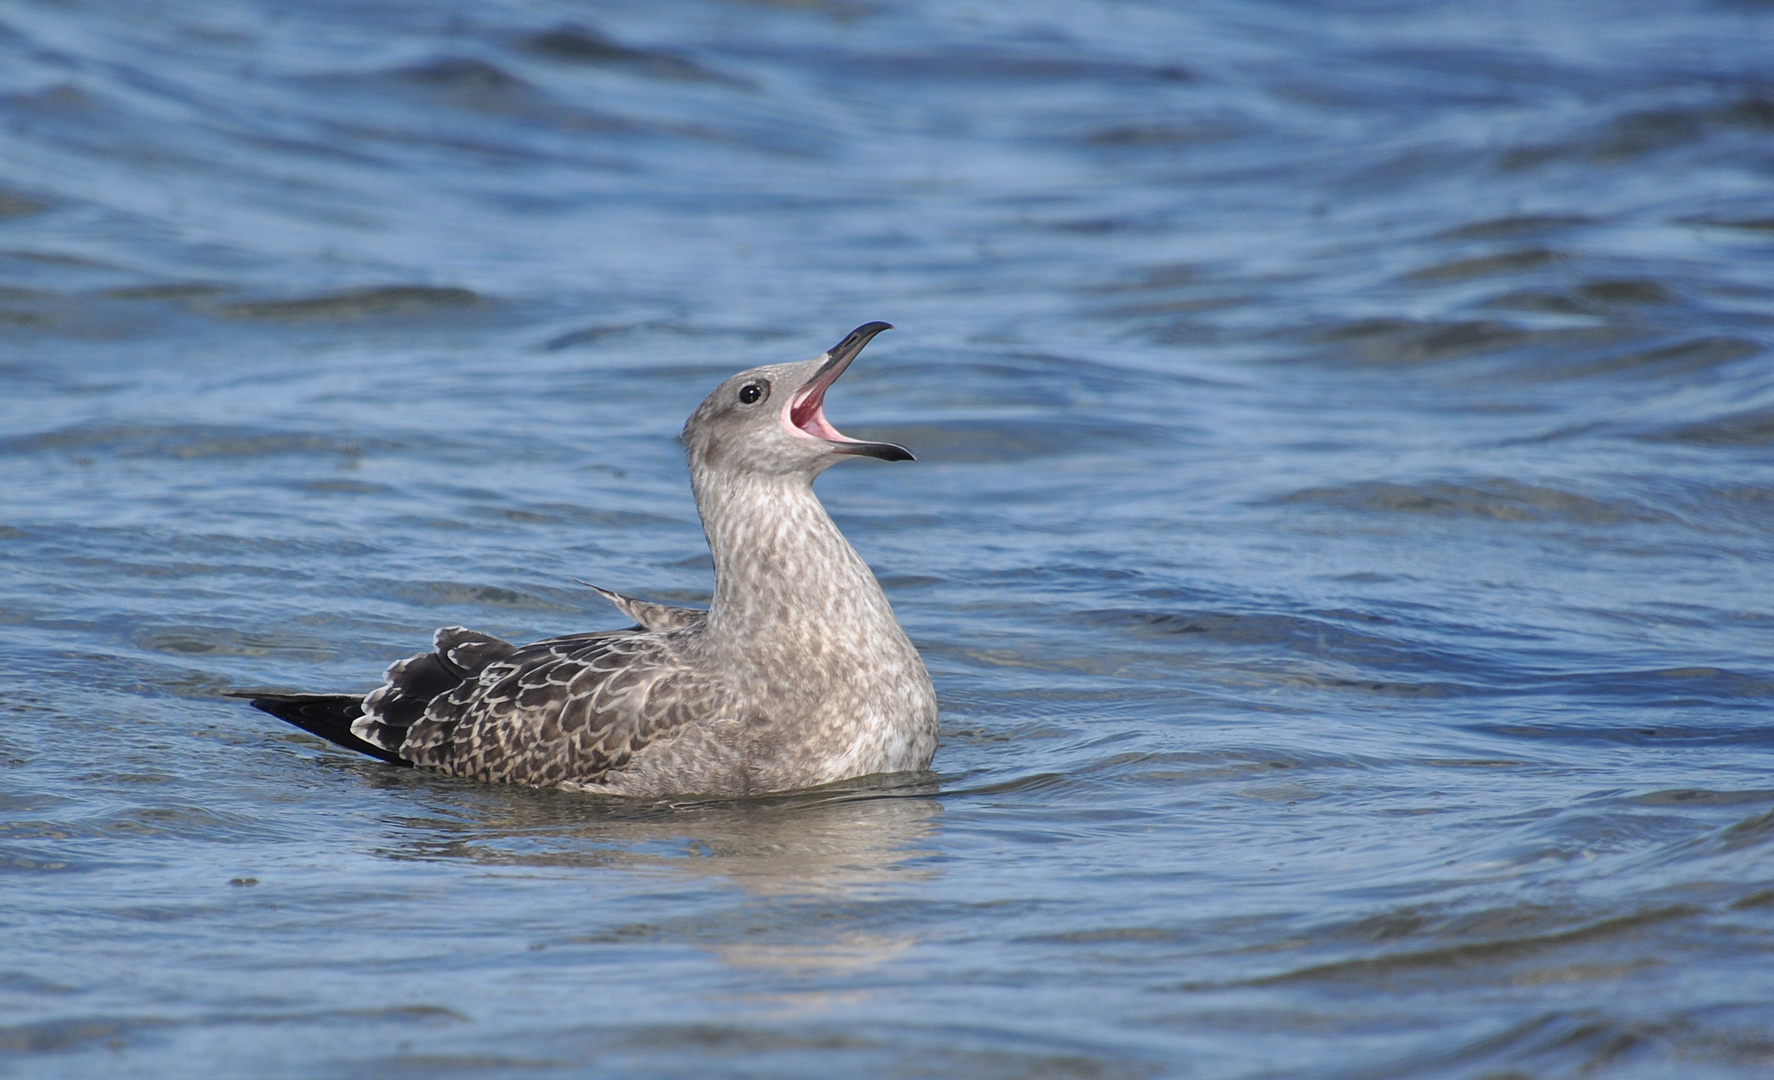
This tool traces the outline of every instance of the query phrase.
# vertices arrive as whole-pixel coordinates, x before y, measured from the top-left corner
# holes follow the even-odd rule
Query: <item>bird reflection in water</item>
[[[494,786],[366,769],[379,782],[406,787],[405,798],[413,803],[412,782],[422,781],[430,814],[391,820],[399,834],[383,854],[395,859],[430,861],[468,860],[490,868],[627,873],[705,880],[711,887],[705,899],[666,917],[591,931],[563,926],[563,942],[576,946],[691,945],[706,951],[739,977],[743,987],[723,997],[772,1013],[817,1011],[855,999],[858,991],[817,985],[821,979],[858,975],[890,962],[918,944],[913,934],[879,934],[875,901],[894,898],[905,885],[931,881],[942,874],[933,842],[939,827],[938,783],[932,775],[868,777],[792,794],[748,799],[639,803],[512,786]]]
[[[639,802],[517,787],[491,787],[429,777],[365,770],[365,780],[405,788],[420,779],[429,790],[431,814],[391,819],[403,833],[384,854],[396,859],[474,861],[490,866],[549,868],[618,868],[722,878],[757,896],[866,896],[872,888],[892,882],[927,880],[941,871],[922,863],[942,809],[935,796],[940,786],[931,774],[865,777],[789,794],[742,799]]]

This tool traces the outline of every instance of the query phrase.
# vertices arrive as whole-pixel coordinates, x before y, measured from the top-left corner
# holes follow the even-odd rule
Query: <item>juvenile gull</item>
[[[785,790],[874,773],[923,770],[935,751],[939,717],[930,678],[871,571],[838,530],[811,488],[816,476],[847,456],[911,461],[911,452],[891,443],[857,441],[837,432],[823,413],[823,395],[870,340],[890,325],[872,321],[812,361],[756,367],[727,379],[692,413],[683,430],[694,494],[714,563],[716,588],[708,611],[656,604],[597,589],[637,624],[633,629],[568,635],[521,646],[457,626],[436,631],[435,650],[392,664],[383,685],[365,695],[258,695],[251,704],[306,730],[378,758],[470,778],[629,796],[688,794],[737,795]]]

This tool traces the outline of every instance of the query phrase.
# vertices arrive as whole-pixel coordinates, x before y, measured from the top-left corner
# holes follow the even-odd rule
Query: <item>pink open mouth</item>
[[[784,408],[783,422],[791,431],[832,444],[838,452],[876,457],[886,460],[914,460],[910,452],[895,444],[855,440],[841,433],[828,421],[823,412],[823,400],[826,392],[872,337],[891,326],[881,321],[860,326],[826,354],[828,358],[812,378],[795,393]]]
[[[834,443],[854,443],[858,441],[842,434],[827,419],[823,411],[823,398],[826,390],[834,378],[817,380],[794,395],[788,410],[788,422],[790,426],[817,438]]]

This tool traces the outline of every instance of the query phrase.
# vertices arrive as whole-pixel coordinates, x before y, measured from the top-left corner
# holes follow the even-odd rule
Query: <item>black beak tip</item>
[[[873,321],[859,326],[849,334],[839,343],[826,352],[835,361],[841,358],[853,357],[857,353],[875,336],[884,331],[893,328],[891,324],[881,321]]]
[[[836,444],[839,452],[859,456],[867,456],[887,461],[916,461],[915,456],[907,449],[896,444],[884,443],[861,442],[859,443]]]

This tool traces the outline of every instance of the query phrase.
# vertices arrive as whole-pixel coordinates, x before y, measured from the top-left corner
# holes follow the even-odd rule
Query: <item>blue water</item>
[[[0,34],[0,1074],[39,1077],[1756,1077],[1774,1068],[1774,9],[1762,3],[889,4],[867,0],[635,4],[4,1]],[[751,802],[632,805],[400,771],[332,749],[223,695],[249,689],[356,690],[455,622],[518,639],[624,624],[574,577],[670,602],[705,602],[712,579],[675,435],[692,405],[735,369],[811,357],[866,320],[893,321],[827,402],[841,429],[910,445],[918,464],[847,463],[818,487],[928,660],[944,710],[936,773]]]

